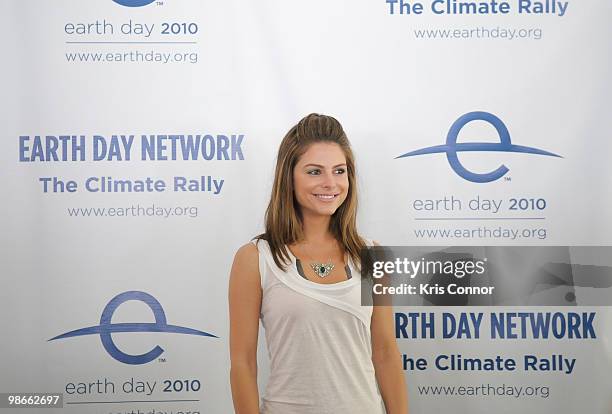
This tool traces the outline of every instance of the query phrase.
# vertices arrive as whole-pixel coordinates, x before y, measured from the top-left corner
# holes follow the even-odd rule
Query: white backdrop
[[[64,412],[232,412],[229,378],[227,286],[230,266],[236,249],[262,230],[276,151],[284,133],[301,118],[312,111],[332,115],[342,122],[356,153],[360,190],[360,232],[387,245],[612,245],[612,176],[608,168],[611,151],[610,129],[612,6],[605,0],[556,2],[565,12],[537,13],[537,2],[510,1],[508,14],[435,14],[426,0],[421,14],[400,14],[400,5],[379,0],[290,2],[277,0],[239,1],[165,0],[131,8],[109,0],[3,1],[0,15],[0,33],[3,45],[0,160],[3,195],[1,205],[0,392],[64,392]],[[518,357],[526,352],[570,354],[578,360],[574,373],[406,373],[412,412],[516,412],[532,413],[575,412],[604,413],[610,410],[612,336],[610,308],[596,308],[596,322],[598,339],[535,341],[398,340],[402,352],[418,357],[453,352],[484,356],[492,353]],[[150,362],[126,365],[104,349],[98,333],[48,341],[72,330],[98,326],[105,306],[116,296],[128,291],[143,291],[159,301],[169,324],[194,329],[217,336],[151,332],[113,333],[113,342],[124,354],[143,354],[158,345],[165,351]],[[482,175],[506,164],[508,172],[493,181],[479,184],[454,173],[444,152],[396,158],[408,152],[445,144],[450,126],[464,114],[476,111],[494,114],[507,128],[513,144],[554,152],[559,157],[497,150],[459,152],[459,162],[468,170]],[[416,389],[421,385],[470,383],[551,386],[550,398],[423,396]],[[85,186],[89,177],[111,177],[116,180],[164,180],[164,192],[91,192]],[[112,323],[154,323],[154,318],[148,305],[131,299],[116,309]],[[456,142],[501,142],[492,124],[477,119],[461,129]],[[142,159],[143,137],[178,135],[176,159],[172,160],[171,138],[161,137],[167,148]],[[206,137],[206,156],[183,156],[188,135]],[[181,191],[173,187],[175,176],[206,183],[196,191]],[[128,392],[120,386],[129,380],[156,385],[152,392]],[[63,147],[59,136],[83,136],[83,160],[68,139]],[[266,384],[267,359],[261,342],[260,389]],[[227,161],[217,146],[235,137]],[[450,207],[438,202],[436,211],[420,208],[445,199],[460,200]],[[184,388],[164,392],[164,380],[177,381]],[[93,151],[105,148],[114,150],[95,160]],[[129,152],[119,136],[134,136]],[[57,160],[51,159],[53,141],[58,141]],[[483,209],[493,200],[500,205],[497,211]],[[52,185],[53,176],[68,186],[63,189]],[[50,179],[46,193],[41,179]]]

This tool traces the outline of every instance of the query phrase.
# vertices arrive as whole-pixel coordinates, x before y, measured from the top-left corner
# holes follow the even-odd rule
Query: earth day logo
[[[508,129],[501,119],[492,113],[481,111],[476,111],[467,113],[459,117],[451,126],[447,135],[446,144],[428,147],[412,151],[396,157],[400,158],[427,154],[440,153],[445,153],[451,167],[458,175],[466,180],[477,183],[485,183],[497,180],[504,176],[510,170],[503,164],[496,169],[487,173],[476,173],[469,170],[462,165],[458,157],[458,152],[467,151],[522,153],[558,157],[562,158],[561,156],[547,151],[531,147],[512,144]],[[485,121],[493,126],[499,136],[499,142],[477,142],[457,143],[458,134],[465,125],[476,120]]]
[[[141,7],[149,4],[154,2],[156,0],[113,0],[114,2],[123,6],[130,7]]]
[[[190,328],[167,324],[166,315],[160,303],[150,294],[139,291],[127,291],[116,296],[106,305],[102,313],[99,325],[79,329],[67,332],[50,339],[48,341],[93,334],[100,335],[102,345],[111,357],[125,364],[138,365],[147,363],[159,357],[165,351],[158,345],[146,353],[136,355],[126,354],[115,345],[111,336],[112,333],[139,332],[155,332],[178,333],[219,338],[212,334]],[[112,323],[111,319],[115,311],[120,305],[130,300],[136,300],[144,303],[153,311],[155,323]]]

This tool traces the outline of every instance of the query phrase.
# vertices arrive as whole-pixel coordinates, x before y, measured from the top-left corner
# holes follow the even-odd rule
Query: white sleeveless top
[[[259,251],[259,268],[263,293],[260,316],[265,333],[270,363],[270,374],[260,408],[262,414],[385,414],[384,406],[376,380],[372,360],[370,325],[372,306],[361,306],[361,274],[349,258],[349,264],[352,277],[347,280],[331,284],[320,284],[306,279],[299,274],[296,268],[296,258],[289,252],[292,261],[285,272],[275,265],[268,243],[264,240],[255,241]]]

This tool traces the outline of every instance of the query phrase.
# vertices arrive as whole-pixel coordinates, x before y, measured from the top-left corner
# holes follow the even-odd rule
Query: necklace
[[[310,260],[309,265],[318,276],[322,278],[326,277],[331,273],[335,266],[330,257],[328,261],[323,263],[314,261],[310,255],[303,249],[306,255]]]
[[[331,261],[327,263],[322,263],[314,262],[310,263],[311,268],[312,268],[319,277],[323,278],[329,275],[333,269],[334,265]]]

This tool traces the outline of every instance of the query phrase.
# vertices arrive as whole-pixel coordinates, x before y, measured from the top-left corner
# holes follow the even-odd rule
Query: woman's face
[[[294,188],[295,196],[303,215],[324,215],[331,216],[346,198],[349,187],[348,175],[345,154],[339,145],[335,143],[315,143],[310,145],[298,161],[293,172]]]

